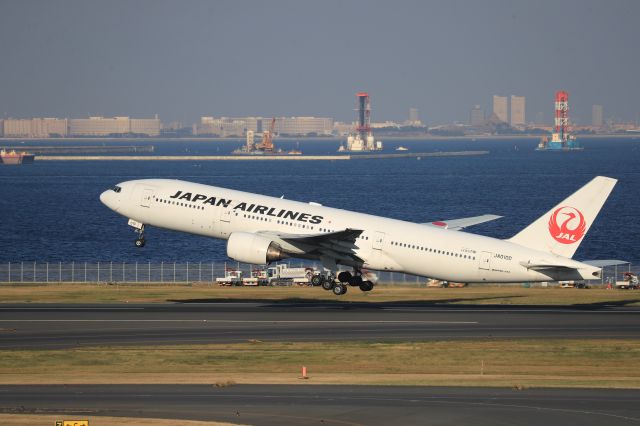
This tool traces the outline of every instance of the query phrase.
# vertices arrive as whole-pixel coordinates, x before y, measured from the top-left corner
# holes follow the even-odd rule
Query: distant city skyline
[[[640,111],[639,55],[635,54],[640,31],[635,22],[640,14],[640,1],[616,0],[611,2],[570,0],[450,2],[335,0],[321,2],[200,0],[186,2],[162,0],[61,0],[57,1],[3,2],[0,6],[0,37],[3,41],[0,81],[0,117],[75,117],[129,115],[151,117],[158,113],[165,121],[197,122],[200,116],[329,116],[342,121],[353,120],[354,94],[363,89],[371,94],[373,121],[406,121],[408,108],[417,108],[424,124],[466,122],[473,104],[491,112],[493,94],[525,96],[527,110],[543,112],[546,121],[552,117],[555,90],[567,90],[571,96],[571,120],[588,125],[592,120],[592,105],[603,105],[606,117],[635,122]]]

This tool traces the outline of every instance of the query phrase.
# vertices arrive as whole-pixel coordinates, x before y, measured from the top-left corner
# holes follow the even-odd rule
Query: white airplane
[[[596,279],[600,277],[601,267],[615,263],[608,261],[579,262],[572,257],[617,181],[607,177],[596,177],[509,240],[503,240],[458,231],[465,227],[499,218],[493,215],[427,223],[414,223],[327,207],[314,202],[306,203],[271,197],[179,180],[155,179],[135,180],[123,182],[102,193],[99,198],[106,206],[128,219],[139,235],[135,242],[139,248],[145,245],[144,230],[147,225],[227,240],[227,256],[238,261],[253,264],[266,264],[289,257],[320,260],[326,273],[315,277],[313,283],[340,295],[346,293],[348,285],[357,286],[363,291],[370,291],[374,286],[366,270],[395,271],[444,280],[468,283],[496,282],[501,283]],[[342,265],[352,269],[340,271]]]

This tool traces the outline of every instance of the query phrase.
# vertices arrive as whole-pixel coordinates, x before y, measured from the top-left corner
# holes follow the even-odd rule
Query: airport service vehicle
[[[619,289],[636,289],[640,288],[639,280],[636,274],[629,272],[624,272],[622,281],[616,281],[615,286]]]
[[[452,282],[434,279],[431,279],[427,280],[426,285],[429,288],[460,288],[467,287],[468,283],[464,283]]]
[[[242,285],[247,286],[261,286],[268,285],[268,281],[265,269],[258,268],[251,271],[250,277],[246,277],[242,278]]]
[[[270,267],[266,270],[269,284],[274,286],[293,285],[313,285],[313,281],[312,280],[314,276],[319,276],[319,272],[313,268],[305,267],[292,268],[285,264],[280,264]],[[314,284],[319,286],[319,280],[318,284]]]
[[[225,268],[225,276],[223,277],[216,278],[216,283],[222,286],[237,286],[243,284],[243,273],[241,270],[233,269],[229,269]]]
[[[362,270],[397,271],[442,280],[466,283],[510,283],[599,279],[602,266],[622,263],[618,261],[577,261],[572,258],[617,181],[611,178],[598,176],[511,238],[503,240],[460,231],[465,227],[499,218],[493,215],[424,223],[416,223],[327,207],[315,202],[304,203],[179,180],[159,179],[132,180],[120,183],[102,193],[100,199],[108,207],[128,219],[138,233],[137,246],[145,246],[144,230],[147,225],[227,240],[227,256],[238,261],[253,264],[267,264],[287,258],[319,260],[325,270],[319,279],[323,287],[337,295],[346,293],[348,286],[357,286],[363,291],[370,291],[374,284]]]
[[[578,281],[570,280],[568,281],[560,281],[559,283],[561,288],[573,288],[582,289],[591,288],[583,281]]]

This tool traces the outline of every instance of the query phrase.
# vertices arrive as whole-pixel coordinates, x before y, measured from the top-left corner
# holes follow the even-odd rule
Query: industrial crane
[[[273,152],[274,148],[273,142],[272,140],[275,127],[276,118],[273,117],[268,131],[263,131],[262,141],[255,147],[259,150],[266,152]]]

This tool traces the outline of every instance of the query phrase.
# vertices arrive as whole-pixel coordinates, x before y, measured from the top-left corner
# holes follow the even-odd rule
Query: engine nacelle
[[[253,264],[267,264],[271,262],[283,259],[287,257],[282,251],[281,246],[270,239],[253,233],[239,232],[235,232],[230,235],[227,244],[227,253],[228,257],[241,262]]]

